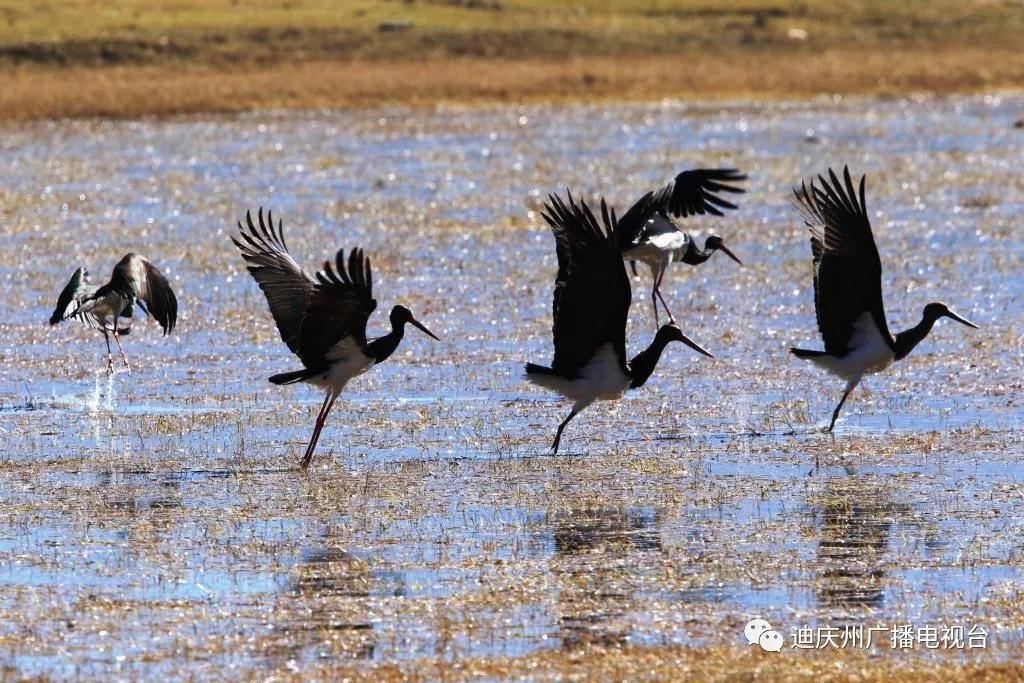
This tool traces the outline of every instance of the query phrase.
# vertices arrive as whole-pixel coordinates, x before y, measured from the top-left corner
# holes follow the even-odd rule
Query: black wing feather
[[[619,222],[617,232],[621,250],[625,251],[646,239],[656,231],[661,232],[655,227],[656,221],[652,220],[658,205],[654,198],[654,192],[648,192],[630,207],[623,215]],[[667,219],[665,222],[671,224]]]
[[[297,354],[307,368],[314,369],[325,367],[328,358],[334,353],[345,353],[352,350],[367,352],[366,327],[368,319],[376,307],[376,301],[372,297],[372,275],[370,261],[358,247],[350,252],[346,268],[344,250],[338,250],[334,267],[329,261],[325,262],[323,271],[316,273],[316,283],[300,327]],[[344,342],[345,349],[336,348],[339,342]],[[348,343],[354,343],[356,347],[348,348]]]
[[[680,173],[654,193],[654,200],[659,211],[677,218],[709,214],[717,216],[724,215],[722,210],[735,210],[737,206],[719,196],[720,193],[742,194],[746,191],[734,184],[748,179],[736,169],[692,169]]]
[[[733,210],[738,207],[718,195],[722,193],[741,194],[746,191],[734,184],[747,180],[747,176],[734,169],[692,169],[680,173],[659,189],[643,197],[628,210],[626,216],[648,201],[653,202],[656,211],[666,217],[678,218],[709,214],[716,216],[724,216],[723,210]],[[670,227],[678,230],[670,220],[652,222],[646,221],[622,231],[623,247],[627,249],[655,235],[668,232]]]
[[[602,199],[600,223],[585,202],[576,203],[571,193],[567,193],[567,202],[552,194],[542,214],[551,227],[556,241],[559,269],[555,284],[553,307],[553,333],[555,350],[552,370],[558,375],[573,378],[603,344],[610,343],[624,372],[628,373],[625,345],[625,331],[631,298],[629,281],[619,249],[621,223]],[[629,221],[645,222],[654,207],[648,200],[641,208],[627,212]]]
[[[881,263],[866,210],[865,195],[865,177],[861,177],[859,191],[854,186],[848,168],[844,167],[844,177],[842,182],[830,168],[829,179],[819,176],[820,188],[812,181],[809,188],[805,183],[794,189],[798,209],[810,230],[814,273],[816,319],[828,354],[841,357],[848,353],[854,325],[865,312],[871,312],[884,338],[891,341],[884,313],[881,284]]]
[[[96,288],[89,284],[88,272],[85,267],[79,267],[73,274],[68,282],[61,292],[54,310],[49,320],[49,325],[57,325],[74,311],[84,298],[93,292]],[[78,316],[84,319],[86,316]]]
[[[280,219],[275,229],[271,212],[267,212],[266,221],[261,207],[258,212],[258,227],[253,223],[250,211],[246,213],[246,225],[238,224],[240,240],[233,236],[231,238],[248,265],[248,270],[264,292],[282,339],[292,352],[298,353],[300,329],[304,315],[315,287],[315,281],[291,256],[285,243],[282,224]]]
[[[143,310],[157,320],[166,336],[175,328],[177,312],[177,299],[168,281],[158,268],[145,258],[131,252],[124,256],[114,269],[111,280],[112,285],[119,281],[133,283],[137,300],[145,304]]]

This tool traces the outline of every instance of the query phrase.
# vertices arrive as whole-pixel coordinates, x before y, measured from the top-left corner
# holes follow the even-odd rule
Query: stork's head
[[[721,236],[712,234],[706,238],[704,247],[705,251],[710,252],[720,250],[740,265],[743,265],[741,260],[724,244],[724,240]]]
[[[712,354],[697,344],[686,336],[677,325],[670,323],[662,326],[658,331],[656,335],[666,343],[676,341],[681,342],[698,352],[708,357],[715,358]]]
[[[978,329],[977,325],[950,310],[947,305],[941,302],[932,302],[925,306],[923,314],[924,318],[933,322],[942,317],[947,317],[967,326],[973,328]]]
[[[394,329],[401,329],[407,323],[412,325],[434,339],[440,341],[440,339],[415,318],[409,309],[400,305],[395,305],[391,311],[390,316],[390,321]]]

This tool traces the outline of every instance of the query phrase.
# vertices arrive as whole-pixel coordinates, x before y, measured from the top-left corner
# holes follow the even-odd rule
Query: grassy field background
[[[804,97],[824,93],[891,94],[1017,89],[1024,83],[1024,53],[1019,46],[1024,30],[1024,5],[1016,0],[897,2],[893,0],[839,0],[827,3],[780,0],[554,0],[246,0],[129,0],[112,3],[82,0],[42,3],[26,0],[2,0],[0,8],[0,119],[76,116],[127,116],[285,107],[433,104],[442,101],[528,101],[565,99],[759,96]]]

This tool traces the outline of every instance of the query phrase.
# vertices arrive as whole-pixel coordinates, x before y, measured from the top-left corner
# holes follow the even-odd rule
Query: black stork
[[[324,389],[326,396],[316,419],[315,427],[300,465],[302,469],[308,468],[322,429],[335,401],[349,381],[390,357],[403,339],[406,323],[411,324],[435,340],[436,336],[417,320],[407,308],[396,304],[390,312],[391,332],[369,343],[366,336],[367,323],[377,304],[372,295],[372,275],[369,259],[359,247],[351,251],[346,262],[343,248],[337,252],[334,266],[328,260],[313,279],[291,256],[285,242],[281,220],[275,227],[269,210],[265,221],[262,208],[258,211],[258,228],[254,225],[250,212],[246,212],[246,225],[238,224],[240,239],[231,237],[247,264],[249,271],[264,292],[282,339],[303,364],[304,369],[273,375],[269,382],[280,385],[302,382]]]
[[[747,176],[734,169],[692,169],[680,173],[653,194],[652,200],[656,209],[656,213],[643,223],[633,227],[632,231],[623,235],[621,242],[623,260],[630,261],[635,276],[636,272],[635,261],[641,261],[650,267],[653,280],[651,299],[657,326],[658,322],[658,299],[672,323],[674,318],[659,289],[669,263],[682,262],[692,266],[706,262],[716,251],[721,251],[742,266],[742,262],[725,244],[719,235],[708,235],[702,250],[691,236],[680,230],[672,219],[708,214],[721,217],[724,210],[732,210],[738,207],[718,195],[722,193],[741,194],[744,190],[734,184],[747,180]]]
[[[551,448],[557,453],[563,430],[572,418],[596,400],[618,400],[627,390],[641,388],[648,380],[668,342],[680,341],[708,357],[714,357],[683,334],[674,323],[660,327],[649,347],[628,361],[626,354],[626,328],[631,299],[630,282],[621,256],[620,241],[622,235],[648,219],[657,210],[649,194],[618,220],[602,199],[600,224],[584,201],[578,204],[568,193],[568,205],[555,195],[550,195],[543,214],[555,237],[558,268],[553,297],[553,319],[554,359],[550,368],[527,362],[525,366],[526,379],[533,384],[552,390],[573,401],[573,409],[558,428]]]
[[[55,308],[49,320],[51,326],[71,318],[75,318],[91,327],[102,331],[107,345],[108,372],[113,372],[113,360],[109,341],[112,336],[120,352],[124,366],[130,373],[130,367],[118,337],[129,334],[135,305],[158,321],[165,337],[176,325],[177,299],[166,278],[149,260],[130,252],[116,264],[109,282],[99,287],[90,284],[88,272],[84,267],[78,268],[60,294]]]
[[[845,400],[865,375],[882,371],[895,361],[903,359],[927,336],[938,318],[947,317],[973,328],[978,326],[953,312],[944,303],[932,302],[924,307],[922,318],[918,325],[892,336],[887,326],[881,287],[881,262],[867,214],[865,200],[865,176],[860,179],[859,192],[855,190],[848,168],[844,167],[842,182],[830,168],[828,180],[819,175],[820,187],[804,183],[794,190],[799,210],[811,233],[816,316],[825,347],[824,351],[791,348],[791,352],[797,357],[811,362],[846,381],[845,391],[833,414],[827,431],[831,433]]]

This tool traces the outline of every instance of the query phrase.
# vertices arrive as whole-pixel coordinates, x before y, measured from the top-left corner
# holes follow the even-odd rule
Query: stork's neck
[[[688,242],[686,249],[680,260],[684,263],[691,265],[701,264],[709,259],[713,253],[713,250],[704,250],[696,246],[695,240],[691,237]]]
[[[389,333],[371,342],[367,345],[368,355],[374,359],[375,363],[381,363],[393,354],[399,345],[404,336],[404,332],[405,326],[404,322],[396,324],[392,321],[392,331]]]
[[[660,329],[651,344],[630,361],[630,367],[632,379],[630,389],[636,389],[642,387],[650,377],[659,361],[661,355],[670,340]]]
[[[907,356],[930,332],[938,317],[926,313],[917,325],[909,329],[895,335],[895,359],[899,360]]]

